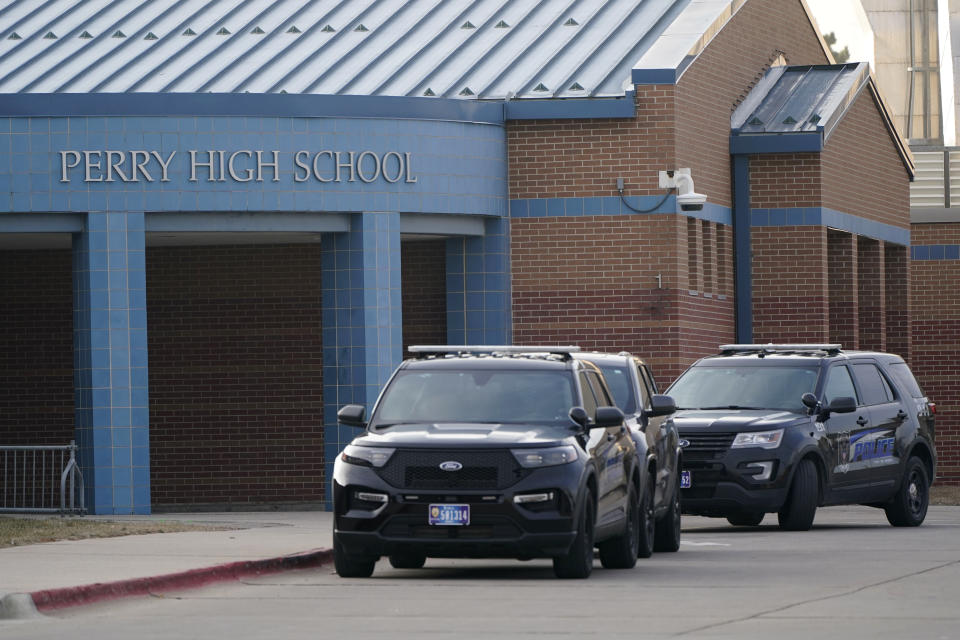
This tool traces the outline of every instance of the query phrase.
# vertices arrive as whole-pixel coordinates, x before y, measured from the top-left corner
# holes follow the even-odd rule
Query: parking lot
[[[860,506],[819,509],[813,531],[780,532],[773,514],[758,528],[734,528],[719,520],[685,516],[681,551],[641,560],[633,570],[607,571],[598,566],[589,580],[557,581],[548,561],[429,560],[423,570],[395,570],[382,560],[371,579],[344,580],[334,574],[331,565],[198,590],[81,608],[55,618],[1,623],[0,636],[14,638],[240,638],[343,638],[638,637],[749,638],[869,637],[874,638],[960,638],[960,507],[932,507],[924,525],[916,529],[889,527],[881,511]]]

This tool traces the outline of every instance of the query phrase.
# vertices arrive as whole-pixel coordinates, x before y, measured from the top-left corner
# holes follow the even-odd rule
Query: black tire
[[[604,568],[611,569],[631,569],[636,565],[639,548],[640,510],[635,487],[631,484],[628,491],[627,500],[627,510],[626,527],[624,533],[612,539],[603,542],[598,545],[601,563]]]
[[[377,558],[352,554],[347,553],[341,544],[336,534],[334,534],[334,562],[336,571],[339,576],[346,578],[363,578],[370,577],[373,573]]]
[[[423,567],[426,560],[426,556],[422,554],[412,553],[402,553],[389,556],[389,562],[392,567],[399,569],[419,569]]]
[[[638,558],[648,558],[652,556],[654,550],[656,522],[655,517],[655,479],[652,474],[647,477],[646,488],[644,494],[640,502],[640,512],[639,535]]]
[[[676,472],[676,478],[673,495],[670,506],[667,511],[656,523],[654,541],[654,552],[675,552],[679,550],[681,537],[681,508],[680,499],[681,493],[679,468]]]
[[[886,516],[890,524],[897,527],[912,527],[919,526],[924,520],[927,512],[929,501],[929,480],[926,468],[922,460],[916,457],[911,457],[907,462],[902,483],[892,500],[884,507]]]
[[[596,511],[592,494],[587,490],[581,507],[576,537],[567,555],[553,558],[553,566],[556,577],[566,579],[581,579],[589,577],[592,571],[594,555],[594,534]]]
[[[738,513],[727,515],[727,519],[730,524],[734,526],[743,526],[748,527],[757,526],[761,523],[765,516],[765,512],[742,512]]]
[[[813,460],[805,459],[800,461],[796,469],[786,502],[778,514],[778,521],[781,529],[791,531],[808,531],[812,526],[819,500],[819,479],[817,470]]]

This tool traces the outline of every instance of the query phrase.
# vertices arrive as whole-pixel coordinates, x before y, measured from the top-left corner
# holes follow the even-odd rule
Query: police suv
[[[844,350],[837,344],[754,345],[721,345],[721,354],[696,361],[667,391],[675,400],[678,410],[674,417],[683,446],[682,503],[684,513],[726,518],[733,525],[750,526],[759,524],[766,513],[776,512],[781,529],[809,530],[819,505],[863,504],[884,509],[889,522],[895,526],[919,526],[927,512],[930,485],[935,475],[934,404],[923,394],[904,359],[894,354]]]
[[[570,357],[577,347],[411,346],[415,357],[402,363],[387,383],[367,420],[363,405],[347,405],[338,412],[339,423],[366,429],[343,450],[334,467],[334,550],[336,571],[342,577],[368,577],[382,555],[396,568],[420,568],[428,557],[552,558],[555,574],[562,578],[585,578],[592,572],[595,545],[605,568],[633,568],[638,555],[640,474],[634,442],[600,372],[594,364]]]

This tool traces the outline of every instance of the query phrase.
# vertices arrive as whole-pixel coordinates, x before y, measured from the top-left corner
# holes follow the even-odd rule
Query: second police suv
[[[843,350],[839,344],[759,345],[721,345],[721,354],[696,361],[668,390],[679,410],[674,417],[683,444],[683,512],[725,518],[733,525],[759,525],[766,513],[777,512],[780,527],[789,530],[809,530],[819,505],[863,504],[883,509],[893,526],[918,526],[924,521],[936,465],[934,438],[935,405],[922,393],[907,364],[899,356],[885,353]]]

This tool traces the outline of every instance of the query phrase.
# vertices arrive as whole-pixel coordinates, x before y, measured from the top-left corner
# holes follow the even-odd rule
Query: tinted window
[[[750,408],[786,410],[799,413],[805,411],[800,399],[803,394],[814,391],[818,377],[818,370],[813,367],[793,367],[741,365],[737,366],[696,366],[687,370],[667,391],[675,400],[678,408],[686,409],[709,408]]]
[[[597,402],[598,407],[601,406],[613,406],[613,402],[600,377],[596,372],[589,372],[588,377],[591,382]]]
[[[896,381],[904,389],[914,398],[920,398],[924,397],[922,392],[907,364],[903,362],[899,362],[888,365],[888,369]]]
[[[874,364],[855,364],[852,366],[853,372],[863,396],[862,400],[864,405],[872,405],[881,404],[889,402],[893,399],[886,381],[883,379],[879,370]]]
[[[847,366],[835,366],[829,370],[824,390],[824,405],[828,406],[834,400],[841,397],[851,397],[857,400],[857,394]]]
[[[655,392],[647,373],[642,366],[637,368],[641,388],[641,392],[643,396],[642,403],[644,407],[650,407],[650,394]]]
[[[600,367],[609,389],[617,406],[626,414],[630,414],[636,412],[636,404],[629,375],[629,371],[626,367],[618,366],[603,366]]]
[[[595,419],[596,415],[597,402],[595,398],[594,393],[588,380],[585,373],[583,371],[579,374],[583,397],[583,407],[590,419]]]
[[[547,422],[567,422],[569,409],[574,405],[572,379],[567,373],[559,371],[480,370],[474,371],[401,371],[386,389],[374,417],[375,422],[380,424],[430,422],[476,422],[499,423],[540,421]]]

